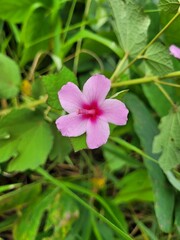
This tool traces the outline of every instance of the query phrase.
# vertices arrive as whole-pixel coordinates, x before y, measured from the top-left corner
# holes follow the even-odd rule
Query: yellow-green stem
[[[21,109],[25,108],[32,109],[38,106],[39,105],[43,104],[45,103],[47,99],[47,95],[44,96],[37,100],[29,102],[30,103],[25,103],[15,108],[16,107],[5,109],[0,111],[0,116],[3,116],[7,114],[13,110],[16,109]]]
[[[121,74],[127,70],[125,69],[127,69],[138,60],[151,45],[159,38],[162,34],[174,21],[180,14],[180,11],[178,11],[173,17],[163,28],[152,40],[148,43],[136,57],[121,71]],[[117,67],[118,69],[118,66]]]
[[[177,110],[177,106],[176,105],[173,101],[169,95],[166,91],[159,83],[155,82],[155,84],[159,89],[162,93],[172,106],[175,112]]]
[[[111,77],[110,80],[113,82],[118,74],[124,63],[128,57],[128,53],[125,53],[124,57],[121,59],[117,67]]]
[[[118,87],[127,86],[138,84],[141,84],[150,82],[154,82],[160,80],[169,78],[173,78],[180,77],[180,71],[177,71],[169,74],[167,74],[163,76],[151,76],[140,78],[128,80],[120,82],[114,83],[112,83],[111,87],[114,88]]]

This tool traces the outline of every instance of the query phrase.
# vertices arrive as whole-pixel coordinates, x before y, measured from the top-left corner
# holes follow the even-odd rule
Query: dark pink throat
[[[101,110],[96,102],[92,102],[91,104],[87,105],[88,104],[83,104],[82,108],[78,110],[78,114],[81,114],[83,118],[92,118],[90,119],[94,120],[99,116],[102,114],[102,110]]]

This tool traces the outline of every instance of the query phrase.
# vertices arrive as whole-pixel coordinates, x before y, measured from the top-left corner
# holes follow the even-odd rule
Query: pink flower
[[[112,123],[118,125],[125,125],[127,122],[128,109],[126,108],[125,104],[118,100],[114,99],[105,99],[106,96],[110,89],[110,80],[102,75],[95,75],[90,77],[84,85],[82,93],[76,85],[70,82],[63,86],[58,93],[59,98],[61,105],[68,114],[69,115],[62,116],[56,120],[56,124],[58,129],[62,134],[64,136],[72,137],[76,137],[86,133],[86,139],[87,145],[90,149],[94,149],[99,147],[107,142],[110,132],[108,123]]]
[[[171,54],[178,59],[180,59],[180,48],[179,48],[175,45],[171,45],[169,49]]]

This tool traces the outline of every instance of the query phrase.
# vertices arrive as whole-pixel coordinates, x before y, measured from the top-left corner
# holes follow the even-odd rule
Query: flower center
[[[86,109],[79,109],[78,112],[78,114],[93,115],[97,114],[96,113],[96,109],[88,109],[90,110]]]
[[[88,105],[86,104],[83,105],[81,109],[78,110],[78,114],[81,114],[83,118],[90,118],[92,120],[96,120],[96,118],[102,114],[102,110],[101,110],[96,102],[92,102],[92,103]]]

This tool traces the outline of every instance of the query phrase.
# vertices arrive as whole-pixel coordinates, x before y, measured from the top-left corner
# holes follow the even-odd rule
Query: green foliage
[[[86,140],[86,136],[84,133],[82,136],[78,137],[72,137],[71,140],[72,145],[75,152],[80,151],[80,150],[88,148],[87,147]]]
[[[40,226],[40,224],[43,214],[48,208],[48,207],[53,200],[54,202],[55,194],[57,193],[57,189],[47,191],[43,194],[38,197],[31,205],[24,210],[21,216],[22,217],[19,217],[14,226],[13,235],[15,240],[27,240],[25,239],[31,240],[35,240],[37,235],[38,230]],[[28,223],[31,227],[27,228]]]
[[[30,8],[36,1],[34,0],[33,1],[29,0],[23,0],[19,2],[18,2],[14,0],[1,0],[0,17],[4,20],[6,20],[17,23],[23,21],[28,13],[28,12]]]
[[[171,58],[169,53],[165,46],[159,43],[155,43],[149,47],[144,56],[145,60],[145,64],[152,74],[156,75],[161,76],[173,71],[173,66]]]
[[[43,120],[41,116],[38,112],[34,112],[27,110],[16,110],[2,119],[0,123],[0,133],[4,134],[5,138],[1,140],[0,162],[4,162],[12,159],[8,164],[8,171],[23,171],[27,169],[34,169],[45,162],[48,155],[51,149],[53,141],[53,137],[50,129],[47,123]],[[37,143],[38,145],[38,152],[37,149]],[[23,160],[26,159],[26,161]]]
[[[156,136],[153,144],[153,151],[156,153],[161,153],[161,155],[159,159],[159,163],[162,168],[165,172],[174,168],[180,164],[180,152],[179,148],[180,144],[180,134],[179,130],[180,120],[180,108],[179,108],[175,111],[171,111],[167,116],[163,117],[159,126],[160,131],[160,135]]]
[[[155,210],[159,225],[163,232],[170,232],[172,229],[173,215],[174,209],[175,193],[172,187],[168,183],[161,169],[158,164],[150,161],[146,158],[144,158],[145,164],[152,182],[153,192],[154,190]],[[152,153],[152,149],[153,141],[155,136],[158,132],[157,124],[153,118],[151,114],[141,100],[136,96],[129,93],[126,97],[126,103],[133,115],[134,124],[135,130],[139,138],[143,148],[146,153],[151,156],[157,159],[159,156]]]
[[[166,97],[164,96],[162,92],[160,92],[158,87],[153,83],[149,83],[151,84],[143,84],[143,89],[144,93],[152,107],[157,113],[160,117],[167,115],[169,112],[171,108],[171,104],[168,102],[167,101]],[[168,94],[174,99],[175,93],[174,89],[168,86],[163,86],[163,87]],[[157,98],[158,100],[158,105],[157,102]]]
[[[141,9],[135,3],[135,1],[128,1],[124,3],[122,0],[111,0],[110,2],[113,12],[115,20],[117,30],[117,34],[120,45],[125,52],[131,56],[135,56],[145,47],[147,40],[147,32],[150,22],[149,18],[145,15],[143,13]]]
[[[58,72],[58,73],[45,76],[44,76],[42,80],[48,93],[48,105],[55,109],[60,110],[61,108],[60,103],[58,97],[58,92],[61,88],[64,85],[69,82],[74,82],[72,83],[77,84],[77,80],[75,76],[68,68],[64,67]]]
[[[0,54],[0,70],[1,74],[0,79],[0,98],[7,98],[5,99],[16,97],[19,91],[21,78],[20,75],[20,71],[18,66],[17,63],[8,57],[2,54]]]
[[[179,5],[179,0],[160,0],[159,5],[160,10],[168,12],[172,12],[176,13],[178,11]]]
[[[24,207],[26,205],[31,202],[40,194],[41,188],[40,184],[38,183],[34,183],[32,184],[31,184],[21,187],[18,189],[0,196],[0,213],[4,213],[7,211],[11,211],[17,209],[17,207],[20,209]]]
[[[143,170],[144,169],[140,169],[133,172],[134,173],[129,173],[129,174],[122,178],[119,184],[120,191],[117,195],[114,200],[116,204],[118,204],[133,201],[153,201],[153,196],[151,184],[148,177],[147,171]]]
[[[180,63],[169,51],[170,44],[174,44],[180,47],[180,37],[179,33],[180,19],[179,0],[111,0],[70,1],[64,0],[20,0],[0,0],[0,139],[0,238],[4,240],[95,240],[168,239],[178,239],[180,231],[180,198],[179,151],[180,147],[179,136],[180,123],[179,118],[179,91]],[[82,88],[89,77],[99,72],[112,80],[111,89],[107,97],[118,99],[125,103],[129,110],[127,126],[110,125],[111,136],[105,145],[95,150],[88,149],[86,142],[86,134],[72,138],[65,137],[57,130],[55,120],[65,114],[58,99],[58,92],[65,83],[71,82]]]
[[[172,0],[174,1],[168,0],[163,0],[165,1],[160,1],[160,9],[162,10],[160,15],[161,19],[162,26],[165,26],[170,19],[178,12],[179,6],[179,1],[177,0]],[[166,42],[167,40],[168,44],[175,44],[180,45],[180,36],[178,33],[177,35],[177,30],[180,25],[180,19],[179,17],[175,19],[165,32]]]

